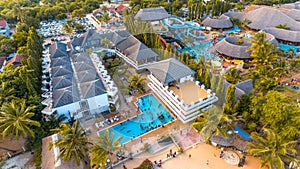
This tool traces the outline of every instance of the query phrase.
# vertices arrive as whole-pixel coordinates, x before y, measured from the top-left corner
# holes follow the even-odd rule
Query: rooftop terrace
[[[179,88],[175,86],[173,87],[169,87],[171,88],[169,89],[174,91],[174,94],[178,95],[178,97],[179,99],[184,101],[184,103],[190,105],[191,103],[195,103],[199,101],[201,99],[206,99],[208,94],[206,90],[201,88],[201,87],[194,82],[192,81],[185,81],[185,82],[178,84]]]

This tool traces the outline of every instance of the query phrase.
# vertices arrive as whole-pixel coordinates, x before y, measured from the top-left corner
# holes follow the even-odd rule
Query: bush
[[[110,112],[115,112],[116,111],[116,107],[114,105],[110,105]]]
[[[151,161],[149,159],[145,159],[141,164],[139,167],[133,169],[153,169],[153,165]]]
[[[183,153],[183,149],[180,147],[178,150],[179,153]]]
[[[244,63],[243,68],[244,69],[249,69],[250,67],[250,65],[246,63]]]
[[[38,145],[34,147],[34,151],[35,165],[36,169],[41,169],[42,159],[42,146],[43,145],[39,144]]]

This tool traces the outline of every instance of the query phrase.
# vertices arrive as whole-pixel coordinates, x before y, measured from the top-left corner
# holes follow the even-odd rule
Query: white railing
[[[150,84],[149,82],[148,85],[155,93],[169,108],[181,121],[185,123],[194,119],[200,114],[199,110],[208,106],[217,101],[218,99],[215,95],[215,94],[211,95],[206,99],[205,100],[199,99],[199,101],[195,103],[193,103],[189,105],[184,104],[183,100],[180,100],[177,95],[174,94],[172,90],[169,90],[167,86],[163,86],[163,84],[158,81],[153,75],[148,75],[148,79],[150,80]],[[208,94],[209,93],[211,92],[207,90]],[[203,89],[205,87],[200,87]]]
[[[162,83],[157,80],[153,75],[149,75],[148,78],[161,90],[159,91],[165,93],[168,97],[169,99],[173,100],[174,103],[179,106],[188,114],[189,114],[195,111],[195,109],[203,108],[204,107],[217,101],[219,99],[214,95],[216,94],[209,94],[210,93],[210,89],[206,90],[203,84],[201,87],[198,83],[199,87],[200,87],[208,93],[208,96],[206,99],[198,99],[200,100],[196,102],[188,105],[184,103],[184,102],[182,99],[180,100],[177,95],[174,94],[172,90],[169,90],[167,86],[165,88]],[[196,83],[195,83],[196,85],[198,84]]]

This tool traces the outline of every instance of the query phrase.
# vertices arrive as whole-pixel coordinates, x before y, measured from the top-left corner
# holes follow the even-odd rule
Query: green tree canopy
[[[295,156],[297,152],[296,153],[295,147],[297,143],[297,141],[289,141],[284,139],[286,138],[282,137],[281,137],[271,130],[265,128],[264,130],[264,134],[262,135],[258,133],[253,132],[252,134],[251,132],[251,138],[255,141],[251,142],[248,142],[248,152],[252,155],[259,157],[260,157],[261,161],[261,167],[267,166],[273,169],[284,169],[284,162],[287,161],[288,163],[295,160],[296,158]]]
[[[36,126],[36,127],[40,127],[40,123],[31,119],[34,115],[35,114],[31,111],[36,108],[34,106],[26,107],[26,105],[25,100],[22,100],[18,101],[13,101],[9,103],[4,104],[1,109],[0,116],[0,130],[1,128],[3,138],[11,134],[17,139],[21,136],[25,137],[24,138],[28,135],[34,136],[34,132],[33,132],[31,127]]]
[[[89,142],[84,130],[84,129],[79,126],[79,122],[80,121],[76,120],[71,127],[69,123],[63,123],[60,128],[53,129],[53,132],[58,134],[60,139],[54,142],[54,146],[56,146],[60,148],[60,152],[59,157],[64,161],[69,161],[73,159],[76,161],[77,165],[79,165],[82,161],[87,159],[87,154],[88,150],[87,145],[92,143]],[[50,143],[49,148],[52,149],[53,147],[53,143]]]
[[[253,57],[253,61],[252,62],[257,64],[258,65],[271,65],[277,60],[278,56],[278,52],[275,47],[266,37],[266,33],[262,32],[255,34],[250,41],[252,44],[247,50],[247,51],[251,51],[251,56]]]

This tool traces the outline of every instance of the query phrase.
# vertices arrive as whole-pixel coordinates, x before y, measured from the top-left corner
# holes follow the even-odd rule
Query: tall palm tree
[[[110,158],[112,154],[122,149],[121,146],[120,141],[122,138],[121,136],[115,137],[114,133],[109,130],[105,130],[107,131],[103,133],[99,136],[94,139],[95,143],[91,148],[90,150],[91,154],[91,159],[92,163],[93,163],[100,166],[104,166],[108,157],[109,154]]]
[[[267,166],[273,169],[284,169],[284,161],[290,162],[296,160],[295,156],[297,152],[295,148],[297,141],[288,141],[283,138],[282,138],[271,130],[269,129],[264,129],[265,136],[263,136],[255,132],[251,132],[251,137],[254,141],[248,143],[248,152],[253,155],[261,158],[261,167],[266,166]]]
[[[240,74],[239,76],[238,71],[236,68],[232,68],[230,69],[226,72],[225,77],[226,81],[231,82],[229,83],[235,84],[239,82],[240,80]]]
[[[105,165],[107,161],[108,156],[108,152],[103,148],[102,147],[102,146],[98,144],[95,144],[89,149],[91,161],[91,166],[94,166],[94,164],[96,168],[104,169]]]
[[[130,78],[130,82],[129,87],[132,88],[136,89],[140,92],[138,93],[142,93],[144,88],[145,82],[146,79],[141,76],[142,75],[137,74],[135,75],[134,75]]]
[[[252,44],[247,50],[248,51],[252,51],[251,54],[252,58],[253,56],[253,60],[252,62],[257,64],[260,65],[272,65],[276,60],[278,57],[278,53],[274,45],[266,39],[266,33],[262,32],[254,35],[250,41]]]
[[[84,129],[79,126],[79,122],[80,121],[76,120],[71,127],[69,123],[63,123],[60,128],[53,129],[53,132],[57,133],[60,137],[56,142],[55,140],[54,145],[60,148],[60,152],[59,157],[64,161],[69,161],[73,159],[76,161],[77,165],[81,165],[80,164],[82,160],[86,163],[88,149],[87,145],[92,143],[88,142],[88,138],[85,133]],[[53,143],[50,143],[50,147],[48,148],[52,149],[53,147]]]
[[[226,132],[230,130],[233,131],[233,126],[236,120],[236,114],[229,115],[222,113],[222,110],[216,107],[213,107],[207,111],[202,114],[204,116],[197,117],[196,121],[191,125],[197,130],[204,136],[205,140],[209,140],[209,139],[212,135],[213,134],[218,135],[222,134],[223,136],[227,137],[230,135]]]
[[[34,137],[34,133],[30,127],[34,126],[36,127],[40,127],[40,123],[36,121],[29,119],[34,116],[34,113],[31,111],[35,109],[35,106],[26,107],[25,99],[20,101],[16,102],[17,101],[13,101],[9,103],[4,104],[0,113],[0,129],[2,130],[2,134],[3,138],[10,134],[11,134],[19,140],[19,136],[23,136],[24,137],[28,134]]]

